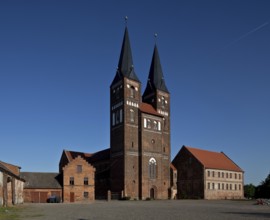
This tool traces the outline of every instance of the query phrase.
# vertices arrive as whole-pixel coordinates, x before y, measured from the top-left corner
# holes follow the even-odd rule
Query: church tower
[[[138,159],[139,137],[139,108],[141,100],[141,84],[134,70],[131,48],[129,38],[128,30],[126,26],[123,41],[117,71],[110,88],[110,139],[111,161],[110,170],[111,192],[119,194],[121,196],[129,196],[133,198],[138,198],[138,183],[139,179],[138,172],[138,166],[139,162]]]
[[[170,94],[166,86],[160,61],[157,45],[155,45],[153,54],[148,78],[146,88],[142,97],[142,106],[147,106],[148,111],[144,111],[144,108],[141,108],[142,125],[141,130],[141,156],[142,171],[141,184],[141,194],[142,198],[148,197],[158,199],[167,199],[170,186],[170,155],[171,151],[170,146]],[[149,111],[152,107],[153,110]],[[146,169],[148,164],[148,170]]]

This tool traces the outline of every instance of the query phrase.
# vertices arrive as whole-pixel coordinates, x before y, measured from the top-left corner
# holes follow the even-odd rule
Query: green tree
[[[252,184],[248,184],[244,186],[244,196],[247,198],[253,198],[255,197],[255,193],[256,187]]]
[[[265,180],[261,182],[261,184],[256,188],[255,197],[258,198],[270,198],[270,173],[269,173]]]

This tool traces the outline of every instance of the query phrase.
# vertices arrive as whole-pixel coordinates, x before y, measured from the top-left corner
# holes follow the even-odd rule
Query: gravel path
[[[113,201],[109,202],[103,201],[96,201],[92,203],[84,204],[25,204],[23,212],[21,213],[22,219],[33,220],[79,220],[102,219],[145,219],[156,220],[163,219],[204,220],[218,219],[221,220],[236,220],[234,219],[257,220],[270,219],[270,206],[264,206],[254,205],[254,202],[250,201],[217,201],[195,200],[168,200],[166,201]]]

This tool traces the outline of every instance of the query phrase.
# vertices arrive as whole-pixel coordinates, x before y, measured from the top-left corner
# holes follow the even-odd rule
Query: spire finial
[[[155,40],[155,45],[157,43],[157,39],[158,35],[157,33],[154,34]]]
[[[128,16],[125,16],[125,24],[127,27],[127,24]]]

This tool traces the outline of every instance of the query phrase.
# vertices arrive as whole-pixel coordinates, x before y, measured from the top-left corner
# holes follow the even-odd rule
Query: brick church
[[[94,198],[106,198],[109,190],[112,198],[120,198],[143,199],[149,198],[158,199],[168,199],[169,195],[170,181],[170,94],[166,86],[163,74],[158,51],[157,46],[155,45],[146,88],[142,94],[141,82],[137,76],[134,68],[128,30],[126,26],[117,70],[110,87],[110,148],[93,154],[84,153],[64,150],[60,162],[59,170],[63,177],[63,201],[74,201],[84,199],[74,196],[77,180],[82,179],[80,185],[84,185],[80,197],[92,198],[93,191],[95,194]],[[89,184],[95,175],[95,183]],[[70,168],[72,162],[76,168]]]

